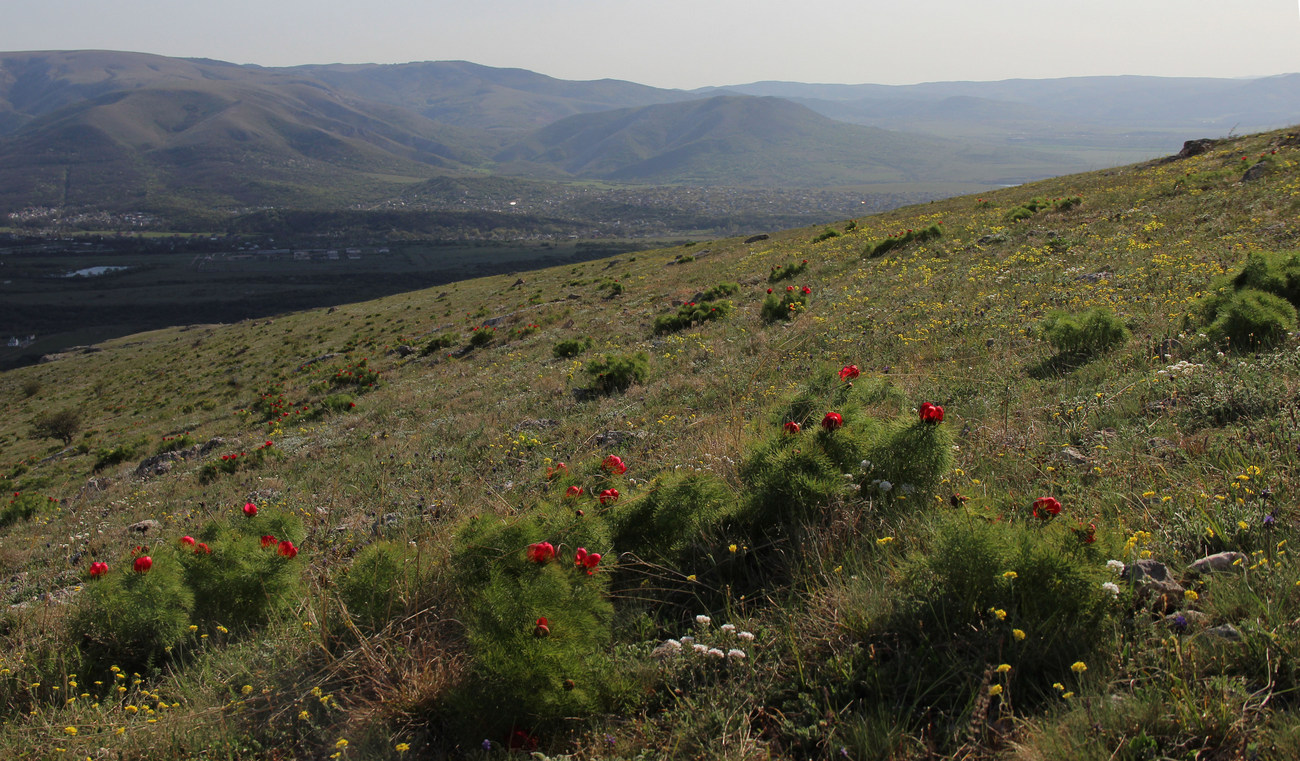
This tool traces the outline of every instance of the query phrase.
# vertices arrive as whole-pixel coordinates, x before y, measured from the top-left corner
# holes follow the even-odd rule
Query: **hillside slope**
[[[231,325],[191,325],[128,337],[0,375],[0,570],[7,582],[0,673],[0,756],[17,759],[111,755],[120,758],[442,758],[528,750],[586,758],[1294,758],[1300,751],[1300,585],[1290,548],[1300,535],[1296,299],[1300,137],[1282,132],[1225,140],[1198,156],[1067,177],[754,239],[725,239]]]

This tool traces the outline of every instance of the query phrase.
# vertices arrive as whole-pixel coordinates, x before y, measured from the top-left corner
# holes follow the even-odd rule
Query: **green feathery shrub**
[[[197,536],[211,552],[182,547],[180,558],[186,584],[194,594],[197,603],[194,610],[194,620],[224,625],[231,628],[253,626],[264,623],[274,611],[300,599],[304,560],[283,554],[280,542],[287,541],[296,545],[305,536],[301,521],[291,513],[263,510],[254,517],[235,516],[226,524],[211,522]],[[264,544],[263,537],[272,538]]]
[[[175,553],[166,548],[156,547],[147,553],[153,562],[150,569],[143,573],[133,572],[130,558],[125,568],[111,571],[103,577],[88,580],[68,620],[67,631],[78,645],[94,669],[105,669],[112,665],[141,670],[158,664],[171,648],[181,643],[187,634],[195,597],[183,582],[182,569]]]
[[[377,629],[397,614],[405,611],[418,585],[420,575],[416,551],[407,544],[387,541],[369,544],[357,554],[339,583],[339,593],[347,611],[358,624],[368,629]]]
[[[1072,314],[1061,312],[1051,312],[1040,324],[1040,332],[1059,354],[1084,357],[1097,355],[1121,345],[1129,338],[1130,332],[1123,322],[1107,308],[1099,306],[1082,313]]]
[[[767,279],[769,283],[775,283],[779,281],[796,277],[806,271],[808,267],[808,260],[805,259],[798,263],[791,261],[781,265],[773,266],[769,274]]]
[[[808,296],[798,289],[787,291],[781,294],[768,294],[761,307],[760,316],[763,321],[769,324],[781,320],[791,320],[799,313],[806,309]]]
[[[1279,254],[1262,252],[1251,252],[1239,273],[1230,281],[1234,290],[1252,289],[1269,293],[1285,299],[1294,306],[1300,307],[1300,253]]]
[[[573,338],[560,340],[553,346],[553,355],[557,358],[566,358],[578,356],[592,347],[593,341],[588,335],[581,338]]]
[[[583,370],[594,380],[594,390],[606,394],[624,392],[634,384],[644,382],[649,373],[649,356],[644,352],[637,352],[632,354],[608,355],[589,361]]]
[[[684,474],[672,473],[656,480],[637,499],[624,503],[616,503],[607,515],[613,529],[614,545],[622,552],[630,552],[642,561],[681,565],[701,544],[704,537],[736,513],[738,502],[737,495],[718,477],[707,473],[689,472]]]
[[[726,317],[734,310],[734,304],[729,300],[715,302],[705,301],[698,303],[689,303],[679,307],[676,313],[669,315],[661,315],[655,319],[653,326],[655,335],[685,330],[695,324],[718,320]]]
[[[919,230],[908,229],[905,233],[883,239],[867,245],[863,251],[864,255],[870,258],[876,258],[896,248],[915,242],[923,242],[941,237],[943,232],[938,225],[933,225]]]
[[[952,437],[948,425],[941,423],[927,423],[914,418],[897,418],[884,426],[882,433],[874,440],[864,456],[865,465],[858,463],[863,492],[873,496],[879,494],[894,499],[904,497],[920,504],[928,504],[943,477],[952,467]]]
[[[30,520],[43,508],[51,504],[51,499],[31,492],[10,493],[6,504],[0,510],[0,529],[21,521]]]
[[[1248,288],[1236,292],[1222,300],[1217,306],[1215,318],[1206,329],[1206,333],[1214,342],[1227,342],[1230,347],[1243,350],[1253,350],[1267,348],[1281,344],[1296,329],[1297,313],[1295,306],[1282,297],[1254,289]]]

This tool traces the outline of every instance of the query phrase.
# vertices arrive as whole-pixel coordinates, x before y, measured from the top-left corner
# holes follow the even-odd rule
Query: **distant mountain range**
[[[441,176],[473,182],[501,176],[557,183],[765,188],[852,188],[858,194],[960,192],[1116,164],[1176,151],[1183,140],[1300,123],[1300,74],[1249,80],[1125,77],[937,83],[907,86],[758,83],[692,91],[668,90],[615,80],[565,81],[518,69],[500,69],[460,62],[270,68],[130,53],[71,51],[0,53],[0,215],[31,206],[140,212],[208,220],[260,207],[360,209],[406,203],[411,189]]]

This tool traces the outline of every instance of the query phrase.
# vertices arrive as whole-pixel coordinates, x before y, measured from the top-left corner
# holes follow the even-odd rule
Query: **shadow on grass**
[[[1043,359],[1029,367],[1027,371],[1029,377],[1036,380],[1041,380],[1063,376],[1085,365],[1093,358],[1092,354],[1081,352],[1071,352],[1069,353],[1060,353]]]

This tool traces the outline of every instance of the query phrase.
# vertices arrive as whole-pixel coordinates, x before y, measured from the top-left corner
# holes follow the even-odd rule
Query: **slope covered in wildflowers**
[[[761,238],[722,240],[239,324],[188,326],[142,334],[0,376],[5,504],[0,505],[0,566],[6,581],[0,671],[1,749],[6,758],[440,758],[528,751],[585,758],[1289,758],[1300,748],[1295,688],[1300,674],[1300,571],[1288,554],[1296,529],[1298,360],[1292,294],[1300,189],[1300,140],[1283,132],[1224,140],[1202,155],[1069,177]]]

